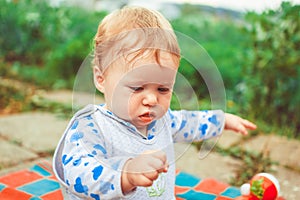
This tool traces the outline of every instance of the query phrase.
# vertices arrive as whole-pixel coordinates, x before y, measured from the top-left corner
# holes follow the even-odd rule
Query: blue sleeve
[[[130,158],[126,157],[112,157],[108,156],[111,150],[109,145],[105,143],[104,136],[96,126],[96,124],[88,118],[92,118],[88,116],[79,120],[75,119],[68,131],[64,143],[64,148],[62,154],[62,159],[65,183],[68,185],[68,191],[75,194],[79,197],[86,199],[111,199],[124,197],[121,186],[121,179],[122,169],[125,163]]]
[[[224,126],[225,120],[225,116],[223,110],[195,111],[185,111],[187,110],[173,111],[169,110],[167,114],[170,121],[170,125],[172,130],[174,142],[186,142],[199,141],[211,138],[212,137],[218,136],[222,133]]]

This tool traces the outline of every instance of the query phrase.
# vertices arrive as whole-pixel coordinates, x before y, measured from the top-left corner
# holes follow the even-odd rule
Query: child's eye
[[[164,93],[169,92],[171,90],[168,88],[162,87],[157,89],[159,90],[157,91]]]
[[[136,92],[144,90],[143,89],[143,87],[130,87],[130,89]]]

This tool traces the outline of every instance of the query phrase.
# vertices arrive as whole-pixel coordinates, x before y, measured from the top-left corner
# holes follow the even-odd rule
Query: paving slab
[[[28,160],[33,160],[39,157],[38,156],[38,155],[30,151],[20,147],[19,146],[14,144],[11,142],[1,139],[0,140],[0,169],[6,168],[14,165],[19,164]]]
[[[68,120],[59,118],[54,114],[47,113],[41,112],[31,112],[27,113],[23,113],[0,117],[0,135],[6,138],[10,141],[14,141],[21,146],[27,149],[29,149],[35,152],[48,152],[54,150],[62,134],[68,123]]]
[[[300,168],[299,156],[300,154],[300,141],[295,140],[291,140],[285,137],[273,135],[259,135],[252,139],[245,142],[245,143],[241,144],[241,147],[247,150],[252,151],[261,152],[266,151],[268,152],[271,159],[272,160],[277,162],[281,165],[290,167],[299,170]]]
[[[300,198],[300,173],[297,172],[286,168],[281,166],[278,166],[276,170],[277,171],[272,174],[278,179],[280,186],[281,192],[281,196],[285,197],[288,200],[299,200]]]
[[[242,163],[238,160],[235,159],[228,156],[223,156],[219,154],[214,152],[210,152],[205,158],[201,159],[199,157],[199,153],[195,146],[184,144],[175,144],[175,151],[177,160],[176,161],[176,167],[181,170],[185,171],[201,178],[214,178],[223,182],[229,183],[230,179],[235,176],[235,171],[240,167]]]
[[[55,90],[53,91],[41,91],[40,90],[39,95],[48,100],[52,101],[66,104],[75,105],[79,107],[82,107],[89,104],[100,104],[104,103],[104,98],[99,95],[94,93],[82,92],[74,92],[70,90]]]
[[[229,149],[231,147],[236,145],[240,143],[244,137],[240,134],[232,131],[224,130],[218,141],[217,146],[218,146],[223,149]]]

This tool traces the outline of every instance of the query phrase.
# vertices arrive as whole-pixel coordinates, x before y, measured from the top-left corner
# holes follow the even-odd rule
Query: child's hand
[[[256,125],[253,123],[247,120],[235,115],[227,113],[225,113],[225,129],[230,130],[232,130],[244,134],[242,135],[247,135],[248,133],[247,129],[254,130],[256,129]]]
[[[147,187],[152,185],[154,181],[158,178],[159,174],[163,172],[167,172],[168,168],[167,160],[166,155],[163,151],[148,151],[134,158],[127,161],[123,169],[122,178],[121,177],[123,193],[125,193],[129,192],[135,188],[135,187],[140,186]]]

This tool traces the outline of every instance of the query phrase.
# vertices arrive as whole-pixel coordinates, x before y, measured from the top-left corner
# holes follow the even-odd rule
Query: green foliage
[[[56,26],[59,20],[54,18],[55,14],[55,9],[50,7],[43,1],[24,0],[22,1],[12,1],[0,0],[1,18],[1,26],[0,33],[1,37],[0,41],[1,49],[0,56],[5,58],[6,61],[13,61],[18,60],[27,63],[37,63],[41,62],[45,52],[51,48],[52,40],[55,38]]]
[[[30,85],[21,83],[21,82],[14,80],[4,78],[0,77],[0,114],[4,114],[17,112],[24,111],[30,108],[28,106],[30,99],[34,92],[34,88]]]
[[[32,108],[32,109],[37,110],[37,109],[43,111],[55,113],[60,117],[66,119],[70,119],[74,113],[73,111],[74,107],[73,106],[69,104],[65,104],[56,102],[50,101],[41,97],[37,95],[36,95],[31,98],[30,104]],[[78,111],[80,109],[78,108],[74,111]]]
[[[218,147],[217,146],[217,151],[222,154],[225,155],[229,155],[233,157],[242,161],[242,165],[236,171],[236,176],[231,178],[230,184],[234,185],[235,186],[240,186],[245,183],[249,181],[255,174],[263,172],[273,172],[272,166],[277,164],[279,164],[271,160],[269,156],[269,152],[260,152],[262,153],[254,152],[250,152],[245,150],[238,147],[235,147],[227,149],[222,149]]]
[[[226,149],[221,148],[217,145],[214,150],[222,155],[226,156],[230,156],[236,159],[241,161],[241,165],[235,172],[235,176],[230,178],[232,179],[229,181],[231,185],[239,187],[243,184],[249,182],[250,179],[256,174],[264,172],[270,172],[268,173],[274,172],[273,167],[274,165],[278,165],[278,163],[271,160],[269,156],[269,152],[266,150],[262,152],[251,152],[237,146]],[[201,149],[203,142],[204,141],[199,141],[201,142],[194,142],[193,145],[199,150]]]
[[[228,98],[232,100],[236,98],[237,94],[239,94],[239,88],[236,86],[243,81],[242,68],[245,62],[245,55],[249,53],[247,47],[249,44],[249,35],[242,33],[242,27],[243,27],[241,22],[242,18],[232,18],[225,14],[220,16],[213,14],[204,13],[200,10],[186,4],[183,8],[183,14],[177,19],[171,21],[173,28],[177,31],[190,37],[202,46],[209,54],[221,73],[225,86]],[[197,71],[191,64],[184,60],[180,64],[179,72],[189,79],[190,83],[195,90],[195,91],[201,98],[205,97],[208,98],[209,96],[208,90],[204,81],[200,74]],[[189,48],[189,54],[194,55],[196,50]],[[206,62],[202,60],[199,60],[200,66]],[[199,55],[195,55],[197,59]]]
[[[0,58],[5,62],[12,63],[17,62],[15,70],[20,78],[40,85],[40,86],[53,88],[62,87],[72,87],[74,77],[81,64],[84,59],[92,49],[91,43],[99,22],[106,13],[92,12],[74,7],[60,6],[59,8],[48,5],[46,0],[30,0],[14,1],[0,0],[0,17],[1,21],[0,28]]]
[[[279,126],[288,126],[294,130],[294,137],[299,136],[300,132],[300,68],[300,5],[293,6],[288,2],[283,2],[279,10],[265,12],[261,14],[252,13],[248,13],[247,19],[250,23],[248,31],[252,36],[252,49],[253,53],[250,58],[253,63],[249,66],[245,66],[245,73],[248,74],[246,81],[247,89],[245,93],[247,97],[245,101],[249,102],[250,111],[258,118],[263,119],[270,124]]]
[[[265,12],[261,14],[253,13],[248,13],[244,22],[244,16],[219,12],[207,12],[198,7],[186,4],[182,8],[182,15],[170,22],[176,31],[184,34],[195,40],[206,50],[213,60],[221,73],[226,90],[227,102],[227,111],[244,115],[248,118],[255,118],[255,121],[263,121],[267,131],[278,131],[279,126],[283,135],[292,135],[300,138],[300,109],[299,105],[300,99],[300,19],[299,15],[300,6],[293,6],[285,1],[278,10]],[[76,73],[84,59],[92,50],[92,41],[98,24],[106,13],[89,11],[76,7],[68,7],[63,5],[59,7],[51,7],[46,0],[24,0],[20,1],[6,0],[0,0],[0,76],[18,79],[51,89],[64,88],[72,88]],[[179,72],[188,80],[200,100],[200,108],[210,109],[209,91],[203,78],[191,64],[183,58],[180,64]],[[18,91],[10,87],[4,87],[1,105],[10,105],[9,95],[16,95]],[[194,57],[201,67],[206,65],[205,61],[199,57],[197,49],[187,47],[188,53]],[[172,108],[190,107],[194,108],[194,102],[188,102],[183,107],[177,98],[172,98]],[[15,97],[11,99],[24,99],[16,102],[25,101],[26,97],[21,92],[19,97]]]
[[[49,72],[53,72],[53,76],[59,73],[59,80],[68,80],[71,78],[72,83],[74,76],[78,70],[82,63],[84,59],[93,49],[92,44],[94,35],[96,32],[99,21],[104,17],[104,13],[90,12],[74,7],[72,8],[60,8],[61,16],[62,20],[66,21],[63,37],[60,42],[58,42],[54,51],[49,52],[46,59],[46,67]]]

